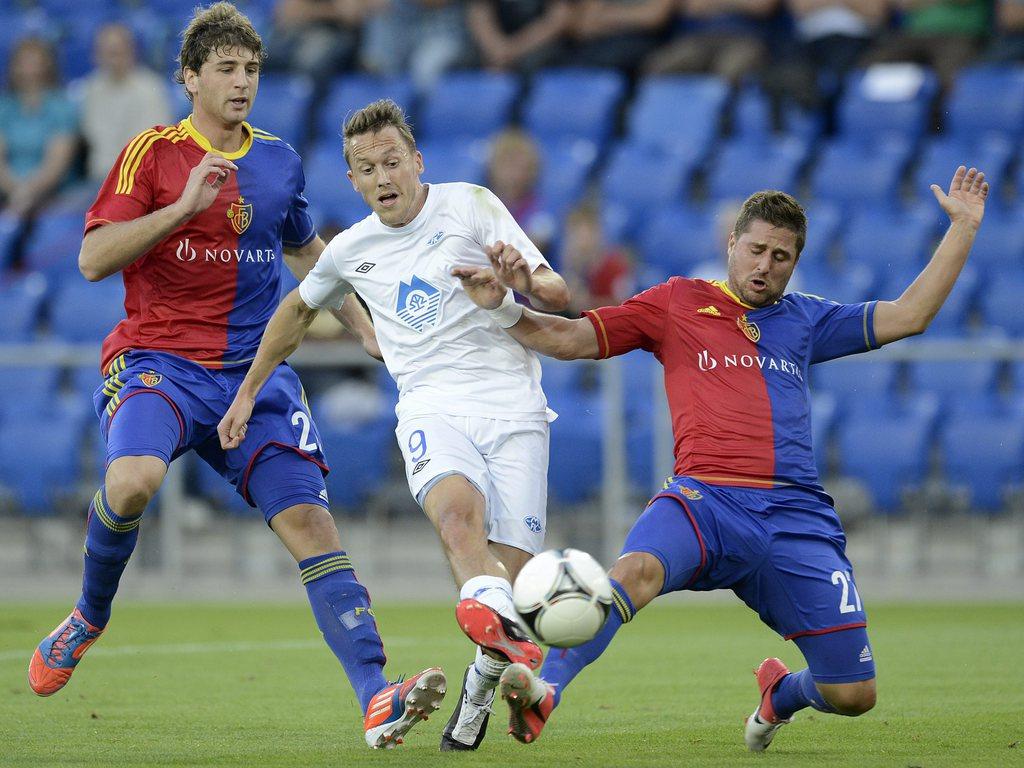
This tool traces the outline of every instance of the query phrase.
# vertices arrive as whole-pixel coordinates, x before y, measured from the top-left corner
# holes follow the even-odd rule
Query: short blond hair
[[[395,128],[406,143],[411,152],[416,152],[416,144],[408,118],[402,108],[391,99],[380,99],[351,114],[345,121],[343,128],[343,153],[347,163],[351,164],[349,153],[351,141],[355,136],[371,133],[377,133],[390,126]]]

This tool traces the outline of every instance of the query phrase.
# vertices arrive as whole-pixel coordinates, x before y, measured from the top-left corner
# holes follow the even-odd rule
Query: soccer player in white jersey
[[[460,702],[442,736],[441,751],[477,749],[483,737],[500,674],[511,661],[538,668],[542,653],[519,626],[511,598],[511,583],[524,563],[542,548],[546,518],[549,410],[541,387],[539,358],[507,335],[469,299],[451,271],[458,264],[488,267],[495,258],[501,283],[529,299],[535,309],[558,312],[568,306],[569,290],[495,195],[485,188],[466,183],[422,184],[423,160],[400,106],[382,99],[351,115],[342,130],[349,178],[373,213],[332,240],[307,278],[283,300],[267,327],[255,360],[218,429],[225,450],[241,444],[254,400],[269,375],[298,345],[319,309],[337,307],[355,289],[368,305],[383,358],[399,389],[397,438],[403,454],[410,490],[436,528],[461,594],[456,614],[460,627],[479,646],[475,660],[467,669]]]

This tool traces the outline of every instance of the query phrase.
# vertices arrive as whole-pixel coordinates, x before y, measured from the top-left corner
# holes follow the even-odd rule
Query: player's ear
[[[185,67],[182,72],[185,88],[193,97],[193,102],[198,90],[198,85],[197,81],[198,77],[198,73],[191,68]]]
[[[425,168],[422,153],[417,149],[415,153],[415,158],[417,175],[422,175]]]
[[[731,258],[735,247],[736,239],[735,231],[730,232],[730,233],[727,245],[727,253],[729,258]]]
[[[346,174],[352,185],[354,190],[358,192],[359,191],[354,179],[354,175],[350,168],[346,173]]]

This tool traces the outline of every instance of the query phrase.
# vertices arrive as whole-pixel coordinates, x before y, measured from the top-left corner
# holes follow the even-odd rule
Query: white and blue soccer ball
[[[608,616],[612,602],[612,588],[606,572],[591,555],[577,549],[568,548],[548,550],[537,555],[528,561],[516,578],[513,588],[514,606],[524,622],[537,639],[547,645],[559,647],[572,647],[589,641],[598,633]]]

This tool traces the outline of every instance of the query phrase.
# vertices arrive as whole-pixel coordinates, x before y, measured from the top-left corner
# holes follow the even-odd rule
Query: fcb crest
[[[756,343],[761,339],[761,333],[759,327],[755,324],[747,320],[746,313],[737,318],[737,324],[740,329],[749,340]]]
[[[416,331],[422,333],[424,329],[435,325],[438,319],[441,302],[441,294],[440,290],[414,274],[409,283],[400,282],[396,308],[396,312],[400,320]]]
[[[701,500],[703,497],[700,491],[683,486],[677,486],[677,491],[691,501]]]
[[[147,371],[138,375],[139,378],[146,387],[156,387],[162,380],[162,376],[153,371]]]
[[[252,220],[253,207],[251,203],[245,203],[244,199],[241,195],[237,201],[230,204],[227,212],[227,216],[234,231],[240,235],[246,231]]]

